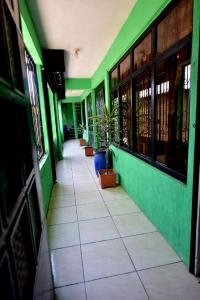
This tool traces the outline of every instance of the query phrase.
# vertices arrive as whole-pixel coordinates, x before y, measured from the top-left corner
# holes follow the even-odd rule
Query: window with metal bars
[[[130,152],[156,167],[181,180],[186,181],[187,170],[188,152],[189,118],[189,104],[191,80],[191,58],[192,28],[193,4],[193,0],[175,0],[170,4],[151,26],[138,42],[134,44],[128,52],[110,72],[111,103],[112,107],[118,105],[120,117],[120,147]]]
[[[102,84],[96,89],[95,93],[96,107],[96,114],[97,116],[101,116],[104,114],[105,102],[105,94],[104,85]],[[98,125],[96,126],[97,134],[97,138],[98,148],[102,148],[106,145],[105,139],[106,141],[105,132],[104,129],[103,131],[100,125]]]
[[[40,160],[44,153],[44,140],[42,128],[41,116],[39,100],[37,79],[36,70],[36,69],[35,65],[31,57],[27,51],[25,53],[26,65],[27,69],[28,85],[29,89],[30,101],[32,109],[33,126],[34,128],[36,146],[38,159]]]
[[[87,98],[87,105],[88,119],[89,135],[89,140],[90,146],[93,146],[94,144],[94,139],[93,126],[92,111],[92,98],[91,93]]]

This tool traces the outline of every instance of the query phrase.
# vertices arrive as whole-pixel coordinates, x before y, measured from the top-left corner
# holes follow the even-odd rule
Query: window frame
[[[180,0],[175,0],[166,7],[163,11],[156,19],[135,42],[113,67],[109,70],[110,94],[110,99],[112,99],[112,94],[117,91],[119,98],[119,111],[121,116],[121,101],[120,97],[121,91],[121,87],[130,81],[131,91],[131,119],[132,117],[131,126],[132,133],[131,136],[131,147],[127,148],[122,146],[120,140],[120,145],[114,144],[118,148],[125,151],[158,169],[179,180],[184,183],[188,183],[187,182],[188,158],[187,161],[187,165],[186,176],[174,170],[163,164],[156,161],[156,149],[155,151],[156,143],[156,68],[157,64],[163,61],[171,56],[175,54],[181,49],[187,46],[191,45],[191,51],[192,49],[192,32],[162,53],[156,56],[156,45],[157,47],[156,38],[156,29],[158,24],[176,7]],[[137,76],[145,72],[148,67],[151,71],[151,155],[148,157],[136,152],[135,147],[134,141],[136,136],[135,121],[135,100],[134,91],[133,87],[135,83],[134,80]],[[133,62],[133,51],[140,43],[150,32],[151,34],[151,61],[144,65],[138,70],[134,71]],[[130,60],[131,64],[130,69],[130,76],[120,82],[120,64],[129,53],[130,55]],[[112,79],[111,74],[117,67],[118,73],[118,83],[113,88],[111,85]],[[189,148],[189,131],[188,129],[188,150]],[[190,105],[189,107],[189,114],[190,112]],[[187,158],[190,157],[188,153]],[[191,54],[191,60],[192,58],[192,52]],[[111,108],[112,106],[112,100],[111,102]],[[121,134],[120,139],[121,141]],[[190,129],[190,123],[189,126]]]
[[[32,103],[30,92],[29,81],[28,79],[28,86],[30,105],[31,107],[33,124],[35,141],[37,155],[38,161],[41,161],[43,157],[45,154],[45,149],[44,136],[42,120],[40,103],[39,92],[38,81],[36,68],[36,64],[35,64],[33,59],[27,49],[25,49],[25,60],[26,66],[27,78],[29,78],[28,72],[28,68],[29,68],[27,60],[29,61],[29,65],[31,62],[33,68],[32,72],[34,72],[34,77],[33,81],[35,82],[35,87],[37,94],[34,98],[34,103]],[[33,107],[37,107],[38,108],[37,119],[37,132],[36,134],[35,127],[35,120],[33,116]],[[41,153],[39,153],[38,146],[39,145],[40,145]],[[37,141],[38,139],[39,143]],[[39,125],[38,123],[39,120]]]

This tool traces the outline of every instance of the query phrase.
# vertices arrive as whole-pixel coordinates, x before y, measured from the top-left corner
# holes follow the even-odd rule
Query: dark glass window
[[[119,139],[116,137],[123,149],[141,156],[141,159],[185,182],[187,174],[188,152],[189,118],[191,66],[191,57],[193,0],[179,0],[170,4],[159,18],[148,30],[145,36],[130,49],[125,59],[119,62],[111,74],[111,95],[112,107],[116,107],[119,111],[120,129],[115,131],[120,132]],[[130,60],[132,63],[132,70],[130,70],[129,65]],[[117,75],[120,74],[119,81]]]
[[[92,100],[91,93],[87,98],[87,105],[88,119],[89,135],[89,141],[91,146],[93,146],[94,142],[93,126],[92,111]]]
[[[105,102],[105,96],[104,85],[102,85],[96,89],[95,97],[96,103],[96,114],[97,116],[101,116],[104,114]],[[98,125],[97,126],[96,128],[97,132],[97,142],[99,147],[103,147],[106,145],[106,141],[105,130],[102,129],[102,126]]]
[[[111,86],[112,88],[116,86],[117,85],[119,81],[118,76],[118,68],[116,68],[112,71],[111,76]]]
[[[135,149],[138,153],[149,156],[151,155],[151,70],[149,69],[135,78],[135,90],[134,88],[135,96],[135,121],[136,129],[135,127],[136,133],[136,138],[134,142]]]
[[[44,141],[42,127],[40,109],[38,92],[37,79],[35,67],[35,65],[32,59],[28,53],[26,51],[26,59],[27,73],[29,90],[30,100],[32,108],[33,125],[34,127],[35,139],[37,151],[38,159],[40,159],[44,153]]]
[[[114,126],[113,135],[112,140],[116,143],[114,144],[119,144],[120,142],[120,130],[119,113],[119,103],[118,90],[116,90],[112,92],[111,97],[112,109],[112,113],[116,116],[115,119],[113,126]]]
[[[157,27],[157,53],[159,54],[163,52],[185,37],[192,32],[192,2],[194,1],[188,0],[181,0],[175,8],[161,21]]]
[[[138,70],[140,68],[144,65],[150,62],[151,60],[151,33],[149,33],[139,44],[134,50],[133,52],[134,70]]]
[[[130,75],[131,67],[130,59],[130,55],[128,55],[120,64],[120,81],[121,81],[125,79]]]
[[[121,119],[120,117],[121,127],[121,145],[125,147],[130,148],[131,146],[131,96],[130,83],[127,84],[121,87],[120,110]]]
[[[157,65],[157,69],[156,80],[157,84],[156,89],[157,98],[156,113],[156,160],[174,170],[185,175],[186,175],[188,150],[188,132],[189,110],[189,99],[190,77],[190,64],[191,48],[187,47],[182,49],[177,53]]]

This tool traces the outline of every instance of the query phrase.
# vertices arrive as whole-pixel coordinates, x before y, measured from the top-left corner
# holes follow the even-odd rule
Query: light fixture
[[[77,57],[78,57],[81,50],[80,48],[74,48],[73,51],[74,56]]]

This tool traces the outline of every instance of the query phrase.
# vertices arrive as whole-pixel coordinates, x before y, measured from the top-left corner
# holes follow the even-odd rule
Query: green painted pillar
[[[83,115],[82,102],[80,102],[81,108],[81,123],[83,126]]]
[[[61,103],[59,100],[58,105],[58,112],[59,120],[60,128],[61,142],[63,143],[64,142],[64,138],[63,125],[62,112]]]
[[[96,115],[96,101],[95,92],[94,88],[91,92],[92,102],[92,116],[95,117]],[[96,127],[96,122],[94,118],[93,121],[93,127],[94,143],[94,149],[97,149],[98,143],[96,133],[97,132]]]
[[[87,101],[87,97],[85,100],[85,110],[86,124],[86,142],[90,141],[89,140],[89,133],[88,118],[88,114]]]
[[[106,106],[108,109],[109,111],[110,109],[110,85],[109,76],[109,72],[106,72],[104,83],[105,83],[105,100]]]
[[[56,93],[54,97],[55,113],[55,119],[56,123],[57,135],[58,153],[58,159],[61,160],[63,159],[62,152],[63,149],[62,144],[61,136],[60,131],[60,123],[58,109],[58,103],[59,101]]]
[[[73,117],[74,122],[74,126],[75,138],[78,139],[78,129],[77,118],[75,106],[75,103],[72,103]]]

